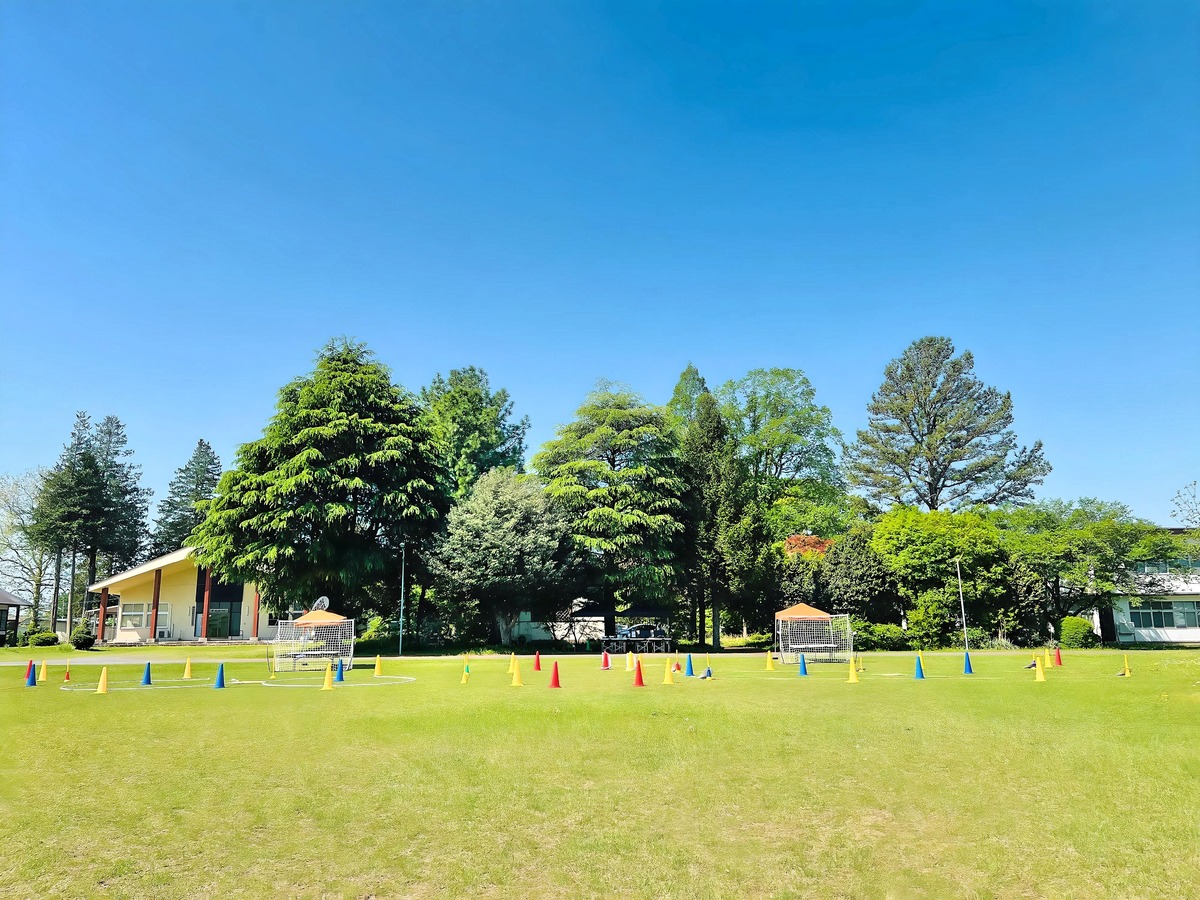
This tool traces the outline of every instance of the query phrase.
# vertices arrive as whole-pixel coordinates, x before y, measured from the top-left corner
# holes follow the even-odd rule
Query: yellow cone
[[[38,683],[46,682],[48,678],[48,671],[47,662],[44,658],[42,662],[37,679]]]
[[[513,675],[516,670],[518,666],[516,657],[515,652],[510,654],[510,660],[507,674]]]
[[[1128,659],[1128,655],[1124,653],[1123,674],[1126,677],[1131,677],[1131,672],[1129,666]]]
[[[1035,682],[1046,682],[1045,671],[1041,659],[1035,659],[1036,666],[1035,667]]]
[[[854,684],[859,683],[858,671],[854,659],[852,658],[849,663],[849,675],[847,683]]]
[[[711,668],[711,664],[710,655],[709,653],[706,653],[706,668]]]
[[[192,666],[190,657],[188,657],[185,662],[185,666],[183,675],[183,679],[189,679],[189,680],[193,678],[192,671]]]
[[[375,663],[374,673],[373,673],[375,677],[379,677],[383,675],[381,657],[377,655]]]
[[[321,689],[323,691],[333,691],[333,671],[331,662],[328,662],[326,670],[323,685]]]
[[[775,665],[773,656],[772,652],[768,649],[766,657],[766,671],[775,671]]]
[[[923,651],[918,650],[918,657],[920,660],[922,665],[922,669],[924,672],[925,666],[923,655]]]
[[[1048,669],[1052,666],[1052,660],[1049,648],[1046,646],[1044,656],[1044,667]]]
[[[108,682],[107,667],[103,667],[100,676],[97,688],[95,694],[108,694]]]
[[[521,675],[519,659],[517,661],[514,654],[513,660],[514,664],[511,686],[523,686],[523,683]]]
[[[635,667],[634,658],[632,651],[628,651],[626,655],[626,671],[630,672],[634,671]]]
[[[671,657],[670,659],[669,655],[665,663],[663,685],[674,685],[676,682],[673,676]]]
[[[856,654],[856,667],[859,672],[865,671],[865,668],[862,663],[861,654]]]
[[[461,678],[460,684],[467,684],[469,680],[469,667],[465,666],[464,667]]]

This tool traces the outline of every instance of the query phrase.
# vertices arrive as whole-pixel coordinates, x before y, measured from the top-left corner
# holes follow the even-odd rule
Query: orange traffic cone
[[[533,669],[535,671],[541,671],[541,666],[540,651],[536,651],[534,660]]]
[[[558,662],[554,661],[551,680],[549,686],[551,688],[561,688]]]
[[[1055,653],[1053,665],[1059,667],[1063,666],[1062,656],[1060,648],[1056,648]]]
[[[602,660],[601,671],[607,671],[611,669],[611,662],[608,651],[604,651],[602,654]]]
[[[70,662],[69,657],[66,662],[66,667],[64,675],[64,682],[70,682]]]
[[[646,686],[644,681],[641,660],[638,658],[635,668],[635,674],[634,687],[644,687]]]

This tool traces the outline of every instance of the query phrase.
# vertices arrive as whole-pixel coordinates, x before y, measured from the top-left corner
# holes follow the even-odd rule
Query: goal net
[[[343,619],[332,623],[309,625],[292,621],[280,621],[273,645],[273,667],[275,671],[298,671],[311,668],[324,669],[329,663],[336,667],[339,659],[347,670],[352,667],[355,638],[354,619]]]
[[[776,642],[781,661],[785,663],[798,664],[800,653],[804,654],[806,662],[848,662],[853,653],[853,636],[848,615],[830,615],[821,617],[776,618]]]

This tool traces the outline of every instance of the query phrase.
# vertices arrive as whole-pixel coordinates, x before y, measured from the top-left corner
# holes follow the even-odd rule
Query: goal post
[[[355,638],[354,619],[341,619],[340,621],[311,625],[298,621],[280,621],[273,644],[272,662],[274,672],[299,671],[316,668],[323,670],[328,665],[336,665],[340,661],[345,669],[352,668]]]
[[[782,663],[798,664],[800,655],[804,654],[806,662],[848,662],[853,656],[853,635],[848,615],[777,617],[775,621],[776,629],[776,644]]]

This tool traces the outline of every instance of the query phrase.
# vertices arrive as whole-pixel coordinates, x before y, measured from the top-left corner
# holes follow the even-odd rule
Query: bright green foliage
[[[846,533],[855,521],[856,513],[851,499],[839,485],[805,478],[787,485],[780,496],[768,507],[766,515],[774,540],[780,541],[797,534],[807,534],[830,538]]]
[[[900,507],[889,512],[874,526],[870,547],[881,559],[895,578],[899,592],[906,604],[910,628],[924,647],[940,646],[961,625],[956,559],[961,567],[963,591],[969,624],[991,628],[1003,611],[1008,589],[1008,569],[1000,532],[985,516],[975,512],[922,511],[909,507]]]
[[[158,556],[172,552],[183,547],[192,531],[202,522],[204,517],[196,505],[213,497],[221,476],[221,463],[208,441],[200,439],[186,464],[177,469],[169,485],[167,495],[159,504],[152,541],[152,554]]]
[[[922,506],[929,510],[1031,500],[1033,487],[1041,484],[1051,467],[1043,458],[1041,442],[1018,449],[1011,427],[1013,419],[1011,397],[985,385],[973,376],[973,357],[969,351],[955,358],[953,344],[948,338],[926,337],[916,341],[885,369],[885,380],[868,405],[869,426],[859,433],[849,455],[851,483],[862,488],[873,500]]]
[[[471,636],[483,626],[481,637],[509,645],[521,611],[530,611],[535,622],[554,621],[562,608],[568,608],[576,594],[567,590],[565,580],[571,565],[566,521],[551,507],[540,484],[533,477],[517,475],[512,469],[496,468],[481,476],[467,497],[450,511],[446,531],[436,546],[429,564],[435,579],[436,601],[460,630]]]
[[[1077,616],[1066,616],[1061,621],[1059,631],[1059,642],[1063,648],[1088,648],[1097,646],[1099,641],[1092,624],[1088,619]]]
[[[836,449],[841,437],[833,426],[830,409],[816,404],[814,389],[803,372],[797,369],[774,368],[753,370],[740,380],[726,383],[719,391],[724,413],[748,467],[749,474],[762,494],[770,501],[778,497],[791,481],[808,479],[827,484],[838,482]]]
[[[226,580],[254,581],[270,608],[307,607],[320,595],[329,595],[336,610],[353,613],[370,605],[369,592],[379,584],[385,592],[399,583],[401,541],[420,549],[443,514],[438,451],[413,398],[393,383],[387,370],[364,345],[344,340],[332,341],[320,352],[314,373],[293,380],[280,391],[277,408],[260,439],[240,446],[234,467],[222,476],[214,499],[202,505],[207,516],[192,536],[200,561]]]
[[[825,606],[816,604],[830,613],[847,613],[877,623],[899,624],[904,613],[904,604],[894,577],[879,554],[871,546],[872,528],[867,525],[859,525],[837,540],[826,554],[821,574]]]
[[[607,591],[621,603],[639,602],[664,606],[672,599],[680,577],[677,562],[678,543],[684,529],[684,480],[680,477],[675,435],[662,408],[646,404],[640,396],[626,388],[602,382],[578,410],[574,421],[557,429],[557,438],[547,443],[531,463],[547,483],[547,494],[567,518],[575,545],[592,561]]]
[[[1004,546],[1012,561],[1015,587],[1025,596],[1039,630],[1071,614],[1097,607],[1111,606],[1117,592],[1133,593],[1138,590],[1130,563],[1142,560],[1169,559],[1182,554],[1179,539],[1161,531],[1150,522],[1134,517],[1126,505],[1085,498],[1075,502],[1048,500],[1028,507],[999,509],[989,516],[1001,531]]]
[[[680,376],[667,407],[667,411],[676,425],[686,426],[696,418],[699,412],[697,406],[700,396],[709,391],[705,380],[694,365],[689,363]]]
[[[1200,482],[1194,480],[1177,491],[1173,498],[1172,503],[1171,517],[1180,522],[1184,528],[1200,529]]]
[[[512,421],[513,405],[506,389],[492,391],[486,371],[472,367],[451,370],[447,380],[439,374],[421,393],[426,425],[445,451],[445,467],[451,475],[453,498],[459,500],[466,496],[480,476],[493,468],[510,467],[520,472],[524,463],[525,439],[529,426],[528,418]]]

